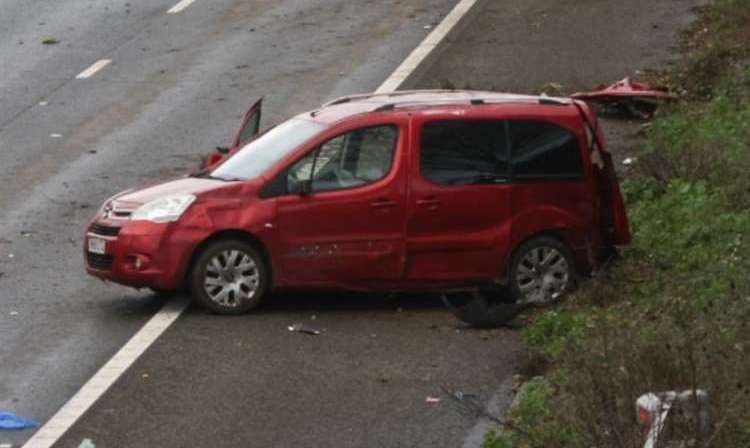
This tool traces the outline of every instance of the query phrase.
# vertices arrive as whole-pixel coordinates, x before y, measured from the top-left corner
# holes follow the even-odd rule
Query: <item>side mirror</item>
[[[307,196],[311,194],[313,190],[312,189],[312,181],[311,179],[308,179],[300,181],[300,185],[299,194],[302,196]]]

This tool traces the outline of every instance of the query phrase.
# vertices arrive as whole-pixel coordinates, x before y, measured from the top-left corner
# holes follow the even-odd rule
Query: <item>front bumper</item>
[[[192,250],[196,243],[192,238],[181,237],[180,232],[176,232],[175,223],[154,223],[146,221],[139,221],[96,219],[88,226],[84,241],[84,265],[87,273],[103,280],[137,288],[146,287],[169,290],[182,288],[185,271]],[[89,252],[89,240],[95,238],[104,241],[104,254]]]

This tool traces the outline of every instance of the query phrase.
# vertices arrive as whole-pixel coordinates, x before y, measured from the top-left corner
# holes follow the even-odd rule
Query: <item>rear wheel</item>
[[[213,312],[221,314],[241,314],[256,308],[261,302],[268,288],[268,269],[263,259],[253,246],[243,241],[233,240],[225,240],[212,243],[200,254],[193,267],[190,280],[192,296],[196,302]]]
[[[522,245],[513,256],[511,262],[508,288],[512,301],[519,304],[536,304],[541,305],[553,303],[574,287],[576,279],[576,275],[574,261],[571,253],[567,246],[558,240],[550,237],[535,237]]]

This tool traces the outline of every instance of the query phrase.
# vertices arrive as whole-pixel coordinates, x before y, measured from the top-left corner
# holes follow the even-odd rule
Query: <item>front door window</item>
[[[389,173],[393,160],[397,139],[397,128],[391,124],[358,129],[338,136],[326,142],[291,167],[287,176],[287,192],[299,194],[301,182],[310,179],[313,192],[331,191],[358,187],[375,182],[383,178]]]

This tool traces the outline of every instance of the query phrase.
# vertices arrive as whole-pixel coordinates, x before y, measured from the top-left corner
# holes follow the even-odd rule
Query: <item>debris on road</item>
[[[455,390],[457,391],[453,392],[452,397],[459,401],[463,401],[466,398],[476,398],[476,394],[465,393],[464,391],[460,390]]]
[[[453,390],[444,385],[440,387],[444,393],[453,400],[461,402],[465,400],[473,400],[479,397],[475,394],[471,393],[467,393],[460,389]]]
[[[428,396],[425,401],[426,403],[431,404],[437,404],[441,402],[442,400],[442,399],[438,397],[434,397]]]
[[[638,158],[634,158],[628,157],[623,160],[622,164],[626,166],[632,165],[637,159]]]
[[[531,305],[525,304],[508,303],[501,300],[492,300],[488,299],[487,295],[477,291],[468,291],[464,293],[443,294],[442,298],[443,302],[456,318],[475,327],[484,328],[488,328],[499,327],[507,324]]]
[[[59,43],[59,40],[53,37],[47,37],[42,40],[42,44],[47,45],[54,45]]]
[[[36,427],[40,425],[34,421],[17,415],[11,412],[3,411],[0,414],[0,430],[18,430]]]
[[[572,98],[601,104],[608,108],[628,113],[633,116],[645,119],[652,117],[660,101],[673,100],[678,97],[665,90],[657,88],[645,83],[636,82],[627,77],[609,86],[601,85],[591,92],[581,92],[571,95]]]
[[[550,82],[543,85],[540,89],[539,93],[545,95],[554,96],[558,96],[562,95],[563,86],[559,83],[554,82]]]
[[[17,316],[19,315],[18,311],[10,311],[9,315],[12,316]]]
[[[90,439],[88,438],[84,438],[78,447],[79,448],[95,448],[96,446],[94,442]]]
[[[303,333],[311,335],[321,335],[322,331],[312,327],[305,325],[301,323],[295,323],[295,324],[288,326],[288,331],[292,332],[296,332]]]

